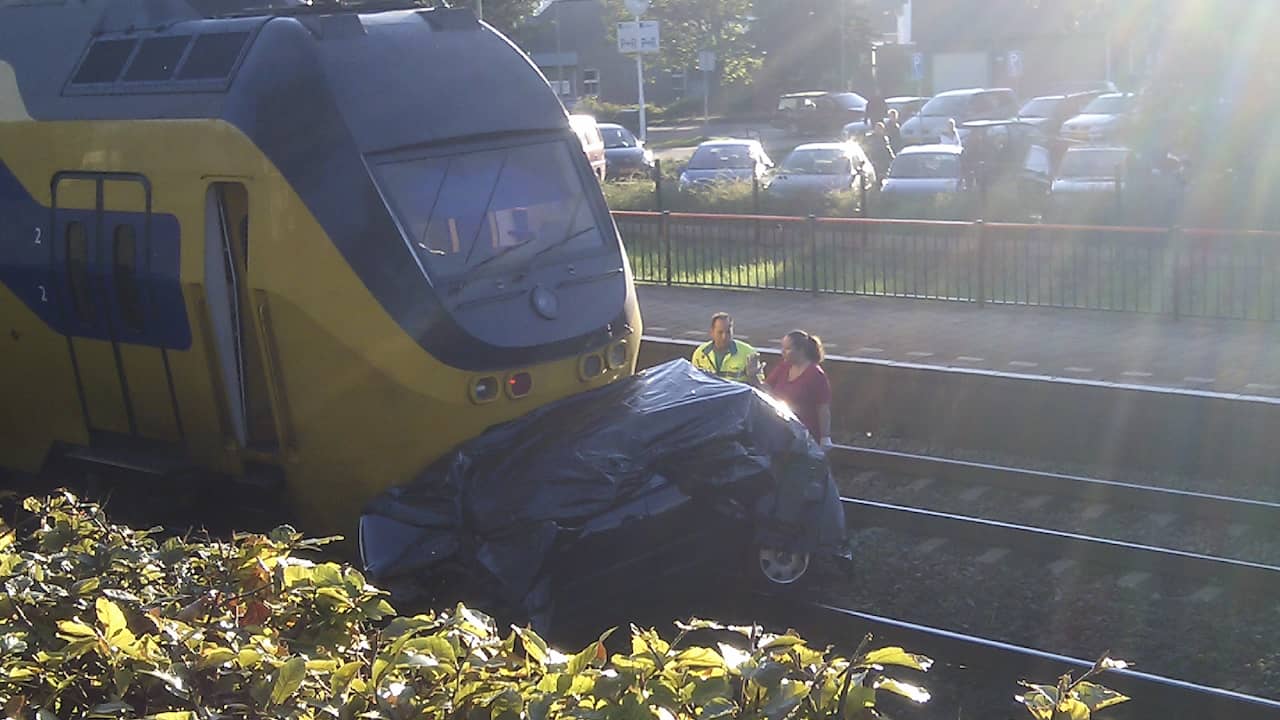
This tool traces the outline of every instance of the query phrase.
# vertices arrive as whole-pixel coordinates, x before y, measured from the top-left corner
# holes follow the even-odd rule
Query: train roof
[[[252,135],[254,126],[279,125],[268,115],[281,112],[293,123],[313,121],[315,111],[335,110],[364,153],[469,136],[566,128],[565,111],[527,55],[464,9],[432,8],[404,0],[299,3],[294,0],[55,0],[18,4],[0,2],[0,119],[60,120],[210,118],[226,119]]]

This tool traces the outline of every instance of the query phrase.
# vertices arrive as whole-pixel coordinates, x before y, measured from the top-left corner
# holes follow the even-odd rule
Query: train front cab
[[[444,451],[537,405],[615,380],[634,371],[641,327],[628,265],[598,187],[591,178],[563,110],[535,68],[506,41],[455,11],[393,12],[359,17],[364,29],[356,38],[342,32],[313,32],[315,23],[350,28],[355,16],[182,21],[153,32],[190,38],[201,33],[239,31],[252,26],[236,75],[217,111],[226,117],[181,117],[202,110],[183,94],[137,96],[127,105],[139,119],[94,119],[97,96],[63,98],[27,109],[17,85],[3,86],[9,104],[0,116],[0,466],[36,472],[52,454],[63,452],[124,465],[189,467],[242,479],[253,467],[277,468],[296,516],[308,531],[351,533],[363,501],[393,484],[408,481]],[[418,227],[412,207],[438,206],[430,197],[412,197],[391,179],[396,172],[436,173],[442,165],[508,167],[495,157],[555,146],[583,182],[560,215],[595,218],[595,250],[574,247],[585,240],[556,235],[511,247],[504,238],[530,235],[532,221],[553,221],[555,210],[516,194],[498,216],[454,220],[448,211]],[[499,104],[464,117],[435,101],[441,95],[465,97],[482,79],[501,76],[511,85],[503,92],[481,92],[472,103]],[[430,85],[412,68],[479,53]],[[78,8],[6,8],[7,19]],[[87,38],[90,43],[135,41],[136,30]],[[538,161],[524,163],[530,193],[551,185],[537,181]],[[106,80],[111,93],[127,92],[128,67]],[[370,103],[365,93],[380,82],[393,103]],[[459,219],[469,211],[466,185],[457,188]],[[37,66],[13,56],[18,74]],[[471,142],[482,120],[494,128]]]

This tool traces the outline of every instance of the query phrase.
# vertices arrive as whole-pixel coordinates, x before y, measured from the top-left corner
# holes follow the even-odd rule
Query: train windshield
[[[500,268],[525,263],[543,254],[572,252],[602,246],[604,239],[568,144],[563,139],[526,145],[385,162],[376,166],[378,181],[415,252],[432,278],[452,277],[481,268]]]

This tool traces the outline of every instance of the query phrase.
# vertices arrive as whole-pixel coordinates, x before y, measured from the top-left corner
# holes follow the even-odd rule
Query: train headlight
[[[500,384],[496,377],[489,376],[480,378],[473,381],[470,388],[472,400],[477,403],[484,403],[489,402],[497,398],[499,391]]]
[[[507,377],[506,387],[507,393],[513,398],[519,398],[528,395],[532,388],[533,381],[531,375],[527,372],[517,372]]]
[[[581,379],[586,380],[590,380],[602,374],[605,368],[605,360],[598,354],[593,353],[582,357],[579,363],[579,370]]]
[[[607,352],[607,362],[610,369],[617,369],[622,367],[627,363],[628,357],[628,346],[626,340],[622,340],[612,345]]]

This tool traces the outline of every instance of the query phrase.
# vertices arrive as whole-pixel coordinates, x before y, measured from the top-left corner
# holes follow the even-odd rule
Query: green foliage
[[[651,0],[650,8],[644,17],[661,22],[662,52],[653,57],[656,66],[668,70],[683,70],[696,68],[698,52],[705,49],[715,50],[718,56],[716,72],[723,83],[729,84],[746,82],[761,63],[755,45],[749,36],[748,19],[753,13],[753,0]],[[626,10],[623,0],[604,0],[611,40],[616,32],[616,22],[634,19]]]
[[[483,0],[483,20],[505,35],[510,36],[527,18],[531,16],[538,6],[538,0]],[[476,0],[470,0],[470,5],[474,11],[476,7]],[[452,5],[459,6],[464,4],[456,1]]]
[[[1110,658],[1105,652],[1091,669],[1077,680],[1073,681],[1070,674],[1063,674],[1056,685],[1042,685],[1025,682],[1021,684],[1029,690],[1017,698],[1036,720],[1092,720],[1096,712],[1125,702],[1131,698],[1088,680],[1109,669],[1123,669],[1129,666],[1127,662]]]
[[[608,654],[605,635],[573,655],[561,654],[528,628],[502,634],[491,618],[460,605],[451,611],[397,618],[386,597],[349,566],[300,558],[324,544],[282,527],[267,535],[238,535],[229,541],[193,541],[109,524],[100,508],[63,494],[24,502],[25,518],[0,528],[0,705],[9,719],[147,717],[162,720],[244,717],[269,718],[456,718],[460,720],[545,720],[552,718],[659,720],[871,718],[881,691],[924,703],[930,696],[922,687],[885,675],[885,667],[927,671],[932,660],[894,647],[869,650],[869,635],[851,657],[811,647],[800,636],[694,620],[669,642],[654,630],[631,626],[630,651]],[[714,633],[725,640],[712,647],[685,643],[691,633]]]
[[[770,196],[763,184],[756,192],[750,182],[724,182],[682,192],[678,188],[678,173],[664,167],[662,182],[660,204],[652,181],[645,179],[606,182],[602,188],[611,210],[651,211],[662,210],[684,212],[805,216],[811,214],[828,217],[856,217],[859,213],[859,194],[852,192],[840,192],[817,195],[804,199],[780,199]]]

